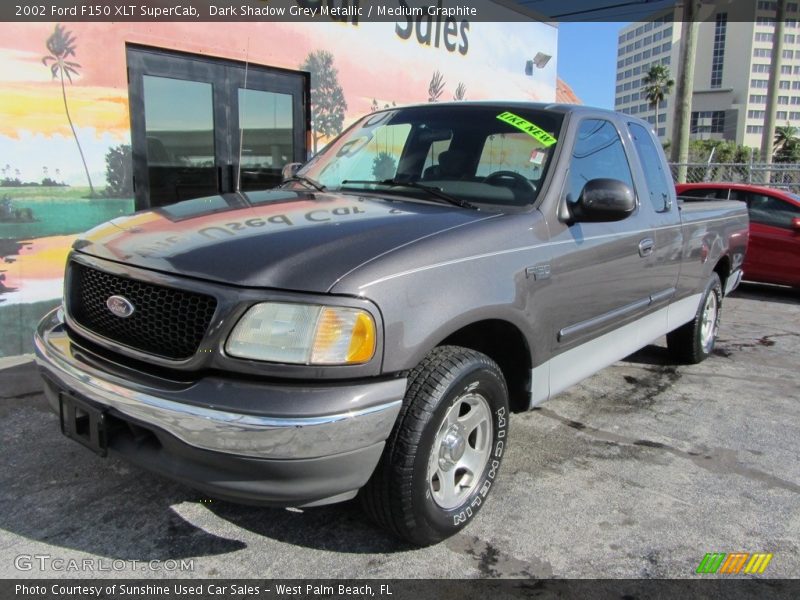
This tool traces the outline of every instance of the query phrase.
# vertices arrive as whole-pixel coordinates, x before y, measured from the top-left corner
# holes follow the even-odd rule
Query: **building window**
[[[638,111],[638,106],[632,106],[629,113],[633,115],[638,114],[639,110]],[[799,112],[798,114],[800,114]]]
[[[789,119],[792,120],[800,120],[800,112],[790,112],[789,115]]]
[[[796,96],[791,98],[791,104],[794,105],[800,105],[800,97],[799,97]]]
[[[624,67],[624,60],[619,60],[617,63],[617,68],[621,68]]]
[[[653,35],[653,41],[659,41],[662,37],[662,32],[658,31],[660,32],[655,32]]]
[[[643,41],[643,44],[646,46],[651,44],[653,39],[652,36],[646,36]]]
[[[632,57],[627,57],[625,60],[625,66],[627,66],[631,65],[633,61]]]
[[[630,101],[630,95],[624,95],[622,99],[622,103],[629,103]]]
[[[766,95],[752,94],[749,97],[749,102],[751,103],[758,104],[762,104],[766,103]]]
[[[752,73],[770,73],[770,64],[754,63],[751,69]]]
[[[640,53],[638,53],[634,55],[634,62],[638,62],[641,60],[642,56],[642,54]]]
[[[724,53],[727,25],[727,13],[717,13],[716,18],[714,42],[713,49],[711,73],[711,88],[719,88],[722,84],[722,79],[724,59]]]
[[[643,59],[648,59],[652,55],[652,51],[648,49],[648,50],[643,51],[642,56]]]
[[[667,42],[663,44],[662,44],[661,48],[662,52],[666,52],[670,50],[671,48],[672,43],[671,42]]]
[[[792,71],[792,67],[788,65],[782,65],[781,68],[781,75],[791,75]],[[792,83],[796,83],[798,82],[794,82]]]
[[[627,44],[625,52],[628,53],[632,52],[634,48],[633,44]]]
[[[763,126],[749,125],[748,124],[745,131],[749,134],[762,134],[763,132]]]
[[[782,54],[782,58],[787,59],[792,59],[795,53],[791,50],[783,50]]]
[[[792,84],[792,89],[795,90],[800,90],[800,81],[793,81]]]
[[[782,90],[786,90],[790,89],[791,86],[790,81],[786,80],[781,80],[779,83],[779,89]]]
[[[776,114],[776,119],[783,121],[788,119],[788,115],[787,111],[777,111]]]
[[[624,73],[624,78],[628,78],[631,77],[632,73],[632,69],[627,69]]]
[[[759,0],[757,4],[759,10],[766,10],[773,11],[777,10],[777,2],[765,0]]]
[[[750,84],[750,88],[760,89],[764,89],[768,88],[768,80],[764,79],[751,79]]]
[[[642,45],[642,41],[640,40],[636,40],[634,43],[634,49],[640,49]]]
[[[765,111],[763,110],[749,110],[747,114],[747,117],[751,119],[764,119],[765,117]]]
[[[636,93],[631,94],[631,101],[638,101],[640,97],[640,93],[638,92],[634,92]]]
[[[781,105],[785,105],[789,104],[789,97],[787,96],[778,96],[777,103],[777,104]]]
[[[786,43],[793,44],[795,41],[796,36],[793,34],[785,34],[784,37],[784,42]]]
[[[767,48],[755,48],[753,51],[753,57],[762,58],[769,58],[771,55],[771,50]]]
[[[653,27],[653,23],[651,22],[649,22],[644,25],[644,31],[647,32],[651,31]]]
[[[725,115],[725,111],[695,111],[691,112],[690,130],[692,134],[724,133]]]
[[[628,41],[632,40],[635,34],[636,33],[632,30],[628,32],[627,33],[625,38],[627,42]]]
[[[638,26],[635,31],[635,35],[638,36],[642,34],[644,30],[644,26]]]

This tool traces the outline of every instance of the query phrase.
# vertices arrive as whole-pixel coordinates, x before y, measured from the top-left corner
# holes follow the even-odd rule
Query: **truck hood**
[[[264,192],[229,194],[192,200],[116,219],[92,229],[75,242],[73,250],[100,258],[148,269],[241,286],[274,288],[322,293],[329,291],[339,279],[365,262],[420,239],[495,216],[491,214],[441,205],[369,196],[272,190]]]

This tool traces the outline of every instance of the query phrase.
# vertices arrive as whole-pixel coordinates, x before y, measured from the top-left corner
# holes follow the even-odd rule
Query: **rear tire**
[[[705,289],[697,312],[693,320],[677,329],[667,334],[667,344],[669,352],[677,361],[688,364],[696,364],[706,359],[713,351],[718,333],[721,314],[722,298],[722,289],[719,276],[714,272],[710,277]]]
[[[470,349],[454,346],[442,346],[431,351],[409,375],[407,390],[402,408],[378,466],[360,495],[365,510],[374,521],[400,538],[420,546],[437,543],[464,528],[478,512],[495,481],[505,448],[508,426],[508,394],[505,380],[498,366],[488,357]]]

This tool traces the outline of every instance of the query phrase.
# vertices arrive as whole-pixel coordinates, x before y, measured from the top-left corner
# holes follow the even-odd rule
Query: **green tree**
[[[56,24],[54,32],[47,38],[46,47],[50,54],[43,57],[41,62],[50,69],[53,79],[60,78],[63,102],[67,119],[75,140],[84,167],[90,190],[90,196],[94,197],[95,193],[83,151],[70,115],[66,93],[65,78],[72,84],[72,75],[78,75],[79,64],[66,59],[70,57],[75,57],[75,37],[59,24]]]
[[[799,131],[797,127],[787,124],[784,126],[780,126],[776,127],[773,139],[773,153],[775,154],[788,144],[789,146],[797,140]]]
[[[317,152],[319,140],[335,136],[342,132],[347,105],[342,87],[338,81],[338,72],[334,65],[334,56],[329,52],[322,49],[309,53],[304,62],[300,65],[300,69],[310,72],[311,78],[311,109],[313,140],[313,152]]]
[[[439,97],[441,96],[444,90],[445,84],[443,76],[437,69],[433,74],[429,83],[428,94],[428,102],[438,102]]]
[[[379,152],[376,156],[373,162],[372,172],[375,179],[383,181],[381,180],[391,179],[395,177],[397,169],[397,163],[391,154],[386,152]]]
[[[106,176],[107,186],[104,194],[109,197],[133,197],[132,167],[132,159],[131,146],[127,144],[123,144],[108,148],[105,158],[106,166]]]
[[[670,76],[669,68],[666,65],[659,64],[651,66],[644,78],[643,83],[642,92],[649,103],[655,109],[655,130],[658,131],[659,104],[672,92],[675,82]]]
[[[800,163],[800,138],[792,137],[782,144],[778,150],[774,153],[774,161],[777,163]]]

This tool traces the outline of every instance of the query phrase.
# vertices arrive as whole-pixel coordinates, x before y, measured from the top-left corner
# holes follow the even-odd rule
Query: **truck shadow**
[[[252,533],[282,542],[314,549],[353,554],[372,553],[393,553],[411,550],[415,547],[396,539],[370,522],[357,501],[306,509],[283,509],[242,506],[226,502],[212,501],[207,508],[217,516],[236,526]]]

